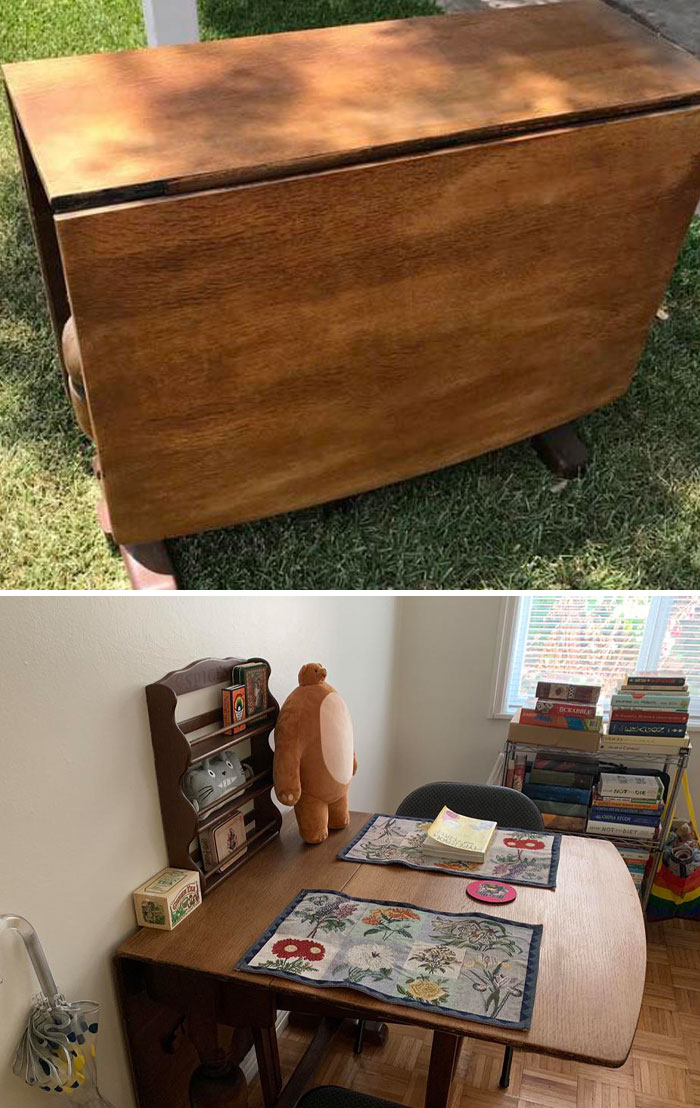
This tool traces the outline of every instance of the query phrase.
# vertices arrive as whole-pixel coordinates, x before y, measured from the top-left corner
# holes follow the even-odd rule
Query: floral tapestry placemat
[[[458,914],[429,910],[402,903],[370,901],[327,890],[302,890],[237,964],[239,970],[268,974],[325,987],[347,987],[406,1006],[422,1008],[429,1006],[452,1016],[520,1029],[530,1026],[535,992],[542,927],[478,913]]]
[[[338,857],[343,860],[379,864],[402,864],[412,868],[443,872],[454,875],[468,874],[477,877],[488,877],[519,884],[550,888],[555,888],[559,858],[561,835],[553,832],[536,832],[498,827],[483,863],[465,862],[455,860],[443,861],[423,856],[422,850],[424,839],[432,821],[386,815],[373,815],[350,844],[340,851]]]

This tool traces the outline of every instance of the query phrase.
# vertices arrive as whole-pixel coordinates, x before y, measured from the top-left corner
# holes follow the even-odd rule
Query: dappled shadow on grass
[[[632,387],[625,397],[578,422],[593,460],[584,479],[561,485],[541,466],[528,444],[520,444],[428,476],[313,509],[169,543],[182,588],[690,588],[700,586],[700,220],[695,220],[668,291],[669,320],[655,323]]]
[[[265,4],[257,0],[199,0],[198,6],[202,38],[233,37],[308,29],[318,27],[438,14],[439,10],[433,0],[305,0],[304,4],[296,0],[266,0]]]

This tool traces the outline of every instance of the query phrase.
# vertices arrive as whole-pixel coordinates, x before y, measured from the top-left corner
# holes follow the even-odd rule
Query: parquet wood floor
[[[700,924],[682,921],[647,926],[648,958],[645,996],[632,1051],[624,1066],[614,1070],[515,1051],[509,1090],[498,1089],[503,1047],[464,1040],[449,1108],[687,1108],[700,1105]],[[392,1025],[383,1048],[366,1043],[362,1055],[354,1056],[350,1038],[337,1038],[315,1079],[315,1084],[335,1084],[389,1099],[411,1108],[422,1108],[429,1057],[430,1034],[419,1029]],[[311,1033],[289,1026],[280,1037],[280,1054],[285,1078],[300,1059]],[[248,1092],[250,1108],[263,1108],[257,1079]]]

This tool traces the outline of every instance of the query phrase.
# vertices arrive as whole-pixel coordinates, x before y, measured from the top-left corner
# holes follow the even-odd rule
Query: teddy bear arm
[[[273,780],[275,793],[280,803],[287,805],[295,805],[298,801],[301,794],[300,765],[300,746],[294,721],[291,727],[283,726],[280,730],[279,723],[275,733],[275,751],[273,769]]]

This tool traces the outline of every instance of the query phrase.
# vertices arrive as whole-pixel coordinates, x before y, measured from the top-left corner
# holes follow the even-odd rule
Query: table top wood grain
[[[52,205],[59,210],[242,182],[394,155],[466,140],[655,108],[700,100],[700,61],[596,0],[574,0],[570,3],[367,24],[134,51],[15,63],[3,68],[10,97]]]
[[[466,879],[394,866],[378,866],[337,860],[337,852],[355,835],[370,815],[354,812],[347,830],[331,833],[324,845],[307,846],[300,841],[293,816],[285,817],[282,833],[206,899],[201,907],[170,933],[142,928],[118,948],[120,956],[197,971],[276,991],[281,1009],[287,996],[303,997],[341,1007],[349,1014],[360,1010],[390,1021],[409,1023],[513,1045],[532,1051],[609,1066],[623,1065],[631,1046],[641,1006],[646,964],[645,932],[639,901],[630,876],[617,850],[608,842],[563,836],[556,890],[517,886],[518,898],[508,905],[480,905],[465,896]],[[417,1010],[394,1005],[345,988],[326,989],[257,974],[245,974],[234,968],[240,958],[302,888],[331,889],[360,897],[409,902],[419,907],[455,912],[480,912],[543,926],[538,980],[531,1028],[524,1032],[447,1017],[435,1009]]]

